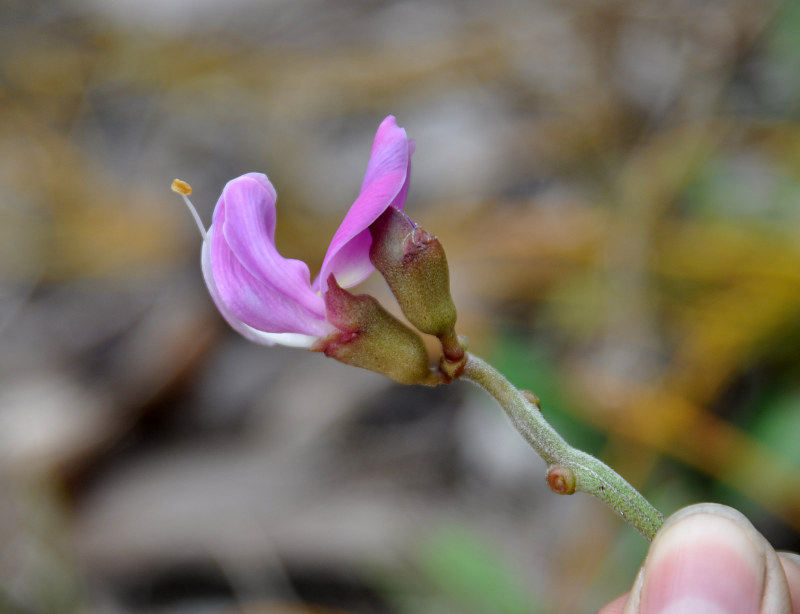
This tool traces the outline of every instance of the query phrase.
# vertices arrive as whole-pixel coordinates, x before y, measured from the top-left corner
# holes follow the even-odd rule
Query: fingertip
[[[722,505],[705,503],[687,507],[670,516],[656,536],[629,594],[620,597],[600,610],[599,614],[682,614],[698,612],[705,614],[800,614],[800,555],[793,553],[777,553],[746,517],[736,510]]]
[[[778,555],[787,583],[791,598],[792,608],[792,614],[800,614],[800,554],[785,552],[779,552]]]
[[[629,593],[625,593],[608,604],[598,611],[598,614],[622,614],[623,610],[628,599]]]
[[[747,614],[758,612],[765,578],[765,550],[763,540],[746,518],[734,510],[720,506],[702,504],[681,510],[669,519],[654,540],[635,590],[638,594],[630,601],[639,603],[636,612],[643,614],[661,614],[673,611],[694,611],[738,613]]]

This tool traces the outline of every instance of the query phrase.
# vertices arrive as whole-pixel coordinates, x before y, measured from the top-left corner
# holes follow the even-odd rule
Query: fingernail
[[[682,517],[659,534],[651,547],[641,580],[640,614],[751,614],[759,611],[764,579],[764,560],[762,550],[742,528],[728,518],[706,514],[695,514]]]

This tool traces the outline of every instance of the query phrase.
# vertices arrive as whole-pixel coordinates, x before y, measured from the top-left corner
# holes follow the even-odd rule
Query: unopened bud
[[[541,411],[541,402],[539,398],[536,394],[531,391],[527,390],[521,390],[520,392],[525,399],[538,410]]]
[[[439,337],[452,336],[456,320],[456,310],[450,294],[448,267],[444,250],[438,239],[418,226],[404,213],[390,206],[370,227],[373,241],[370,250],[370,260],[386,280],[407,319],[421,332]]]
[[[311,347],[311,351],[319,351],[344,363],[377,372],[403,384],[423,384],[434,385],[439,382],[437,376],[428,366],[428,355],[421,337],[386,311],[374,297],[365,294],[353,295],[340,287],[332,274],[328,280],[328,287],[325,297],[327,318],[338,330],[327,337],[319,340]]]
[[[547,480],[548,485],[553,492],[564,495],[570,495],[576,493],[576,478],[574,473],[570,468],[555,465],[548,467]]]

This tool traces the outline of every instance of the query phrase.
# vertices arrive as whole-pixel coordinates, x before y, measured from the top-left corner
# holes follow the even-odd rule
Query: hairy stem
[[[554,490],[568,494],[575,491],[587,492],[602,500],[642,534],[650,542],[664,521],[663,515],[657,510],[632,486],[608,466],[592,456],[569,445],[547,422],[536,405],[517,389],[499,372],[487,363],[469,353],[462,377],[471,381],[483,388],[499,402],[515,427],[551,468],[559,468],[558,474],[574,475],[574,489],[558,490],[548,474],[548,482]],[[558,483],[563,483],[563,477],[559,475]]]

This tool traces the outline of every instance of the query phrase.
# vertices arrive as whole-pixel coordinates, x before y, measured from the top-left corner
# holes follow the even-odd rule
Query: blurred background
[[[0,7],[0,611],[10,613],[529,614],[592,612],[628,587],[647,547],[642,537],[586,494],[559,498],[544,485],[544,467],[489,397],[465,382],[435,389],[407,388],[305,351],[251,346],[228,329],[208,298],[199,269],[200,236],[184,206],[168,187],[175,176],[192,183],[195,203],[207,222],[225,181],[248,171],[268,172],[279,193],[278,244],[285,255],[305,259],[315,274],[330,238],[359,189],[375,129],[391,113],[417,142],[408,211],[447,248],[461,334],[515,383],[540,395],[545,414],[570,442],[605,459],[666,513],[698,500],[736,505],[780,549],[800,548],[800,2],[633,0],[369,2],[365,0],[5,0]],[[377,277],[364,288],[393,305]]]

